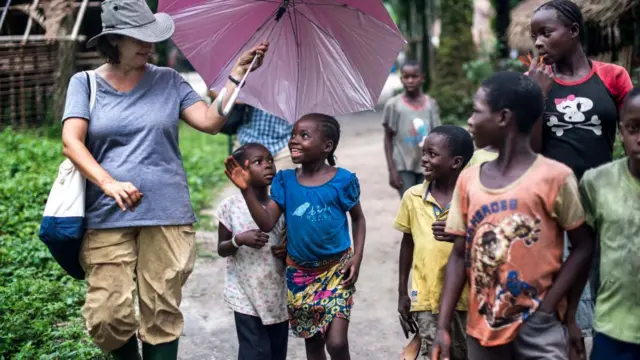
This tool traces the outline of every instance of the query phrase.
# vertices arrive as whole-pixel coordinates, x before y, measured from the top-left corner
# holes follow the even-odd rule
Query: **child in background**
[[[286,306],[285,266],[283,259],[275,257],[284,255],[282,251],[277,251],[283,242],[284,236],[284,217],[280,218],[272,230],[267,234],[258,229],[242,196],[238,194],[223,200],[216,211],[216,216],[219,221],[218,236],[218,254],[227,258],[227,271],[224,298],[226,303],[234,312],[239,347],[238,360],[286,360],[288,341],[288,314]],[[259,203],[264,204],[269,200],[267,189],[276,173],[273,157],[265,146],[255,143],[249,143],[233,151],[232,157],[241,164],[247,164],[244,170],[251,174],[251,180],[249,184]]]
[[[334,154],[340,138],[340,127],[335,118],[322,114],[310,114],[304,116],[295,123],[289,145],[293,162],[301,165],[298,169],[278,171],[272,185],[271,198],[263,206],[251,184],[254,175],[239,165],[235,159],[229,158],[226,162],[226,174],[241,190],[253,218],[262,231],[272,231],[281,215],[285,213],[287,232],[287,259],[286,276],[288,292],[287,299],[290,323],[294,335],[305,338],[306,355],[309,360],[326,360],[325,347],[332,359],[350,359],[347,334],[354,293],[364,249],[366,225],[360,202],[360,187],[356,175],[342,168],[335,167]],[[347,213],[351,216],[354,248],[352,252]]]
[[[574,290],[573,283],[588,267],[594,248],[592,236],[584,221],[584,212],[580,202],[576,177],[568,166],[536,154],[530,146],[530,134],[543,109],[543,96],[540,87],[525,75],[513,72],[498,72],[485,81],[474,97],[474,112],[469,121],[470,130],[479,148],[490,146],[499,149],[498,159],[464,170],[457,183],[445,231],[456,236],[454,246],[447,268],[433,359],[449,358],[451,320],[457,302],[469,276],[470,291],[467,324],[468,355],[470,360],[501,359],[568,359],[567,331],[562,321],[571,328],[571,345],[576,346],[582,342],[581,332],[574,321],[580,290],[572,303],[567,304],[567,296]],[[563,231],[567,231],[574,250],[563,264]]]
[[[405,92],[390,99],[385,106],[383,114],[383,125],[385,130],[384,141],[385,152],[389,174],[389,184],[399,192],[401,198],[405,191],[415,185],[422,184],[424,177],[421,167],[422,149],[422,142],[432,128],[440,125],[439,111],[436,101],[423,93],[422,88],[424,81],[424,74],[418,62],[408,61],[401,66],[401,79]]]
[[[640,359],[640,281],[638,276],[640,269],[640,88],[635,88],[629,94],[621,111],[620,134],[627,157],[586,172],[581,181],[580,190],[588,224],[595,230],[600,240],[600,269],[601,283],[596,302],[594,327],[596,331],[593,343],[592,360],[624,359]]]
[[[400,252],[399,267],[399,290],[398,311],[405,322],[410,323],[417,329],[421,340],[420,352],[425,359],[429,359],[437,327],[439,303],[444,283],[445,269],[453,244],[435,240],[433,226],[435,222],[446,220],[450,202],[458,176],[473,155],[474,146],[470,134],[461,127],[453,125],[442,125],[434,128],[424,141],[422,163],[425,181],[423,184],[414,186],[405,193],[393,228],[403,233]],[[452,360],[467,360],[465,325],[468,307],[466,290],[459,302],[453,315],[452,328]],[[411,272],[411,298],[408,294],[407,287],[410,270]]]

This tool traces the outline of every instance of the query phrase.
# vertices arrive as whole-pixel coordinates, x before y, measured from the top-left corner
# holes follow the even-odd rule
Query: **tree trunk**
[[[420,45],[421,51],[420,62],[425,75],[424,90],[426,91],[430,88],[431,82],[431,73],[430,69],[431,53],[431,44],[429,24],[429,15],[427,7],[426,0],[421,0],[417,2],[416,11],[419,27],[421,31],[419,36],[422,40]]]
[[[476,50],[471,31],[473,19],[473,0],[442,0],[440,5],[441,27],[440,44],[436,54],[437,58],[435,77],[431,92],[439,103],[443,122],[454,123],[459,123],[466,120],[471,112],[471,100],[472,84],[466,77],[463,65],[476,57]]]
[[[56,67],[56,79],[53,96],[53,122],[56,123],[60,121],[63,116],[68,85],[71,78],[75,71],[76,47],[76,42],[68,40],[57,40],[58,44]],[[75,17],[70,14],[64,18],[60,27],[59,35],[64,35],[71,34],[74,25]]]
[[[494,30],[496,34],[497,46],[497,54],[499,59],[505,59],[509,57],[509,48],[507,40],[507,33],[510,22],[510,0],[494,0],[493,2],[495,11]]]

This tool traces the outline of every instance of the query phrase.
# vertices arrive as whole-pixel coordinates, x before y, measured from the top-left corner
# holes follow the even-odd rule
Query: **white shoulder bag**
[[[58,173],[47,200],[40,229],[39,237],[48,247],[52,255],[64,270],[76,279],[84,279],[84,272],[79,263],[78,257],[82,241],[86,230],[85,225],[85,201],[86,179],[69,159],[65,159],[59,167]],[[86,75],[88,80],[90,92],[89,101],[89,110],[90,118],[95,104],[97,84],[94,71],[86,71]]]

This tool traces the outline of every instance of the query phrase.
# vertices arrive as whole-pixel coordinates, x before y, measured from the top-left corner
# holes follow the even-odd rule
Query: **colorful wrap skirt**
[[[352,296],[355,292],[355,286],[345,287],[341,285],[347,274],[340,273],[352,255],[350,249],[336,258],[319,261],[307,262],[296,262],[287,256],[286,276],[288,293],[287,303],[291,329],[295,336],[309,339],[319,332],[324,335],[334,318],[339,318],[349,320],[353,301]]]

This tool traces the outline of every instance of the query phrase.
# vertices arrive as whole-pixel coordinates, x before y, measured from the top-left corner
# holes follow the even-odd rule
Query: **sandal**
[[[420,337],[417,333],[410,342],[406,346],[403,350],[400,355],[400,360],[417,360],[420,353],[421,347],[421,341]]]

